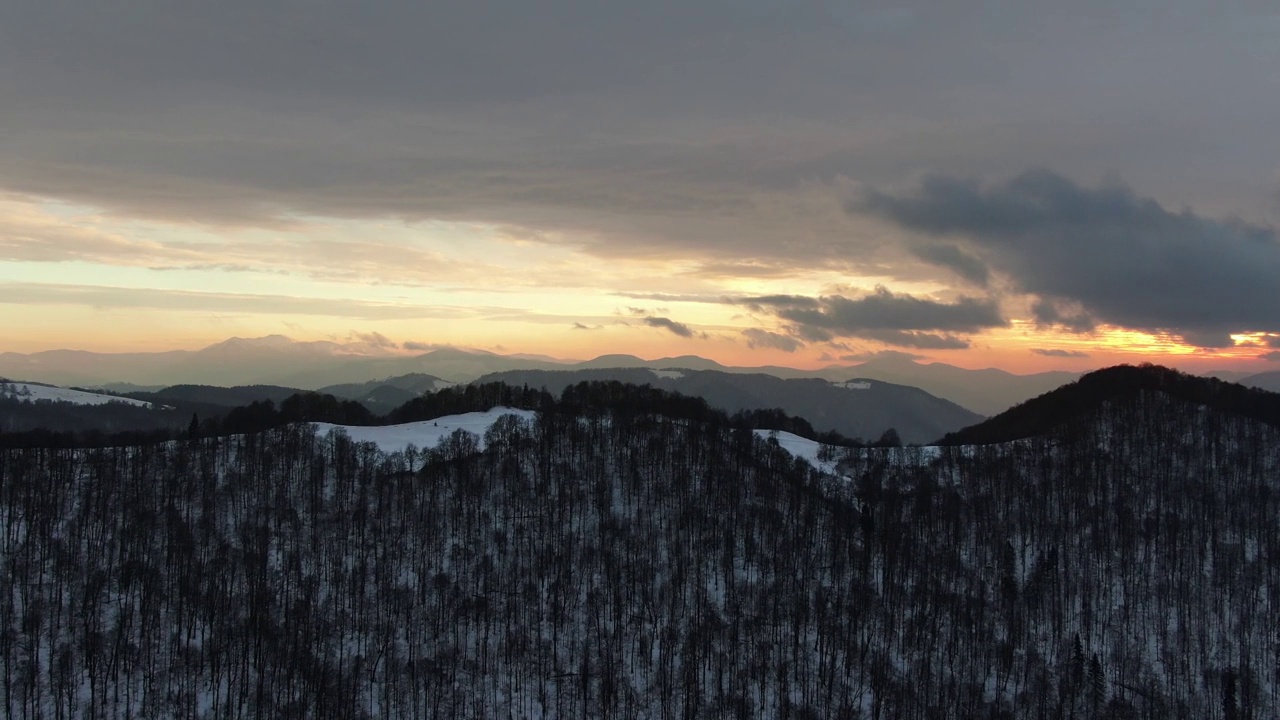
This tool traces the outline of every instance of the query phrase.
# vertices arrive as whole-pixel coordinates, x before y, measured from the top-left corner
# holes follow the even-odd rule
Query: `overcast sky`
[[[233,335],[287,334],[298,339],[346,339],[374,331],[412,348],[430,342],[576,358],[621,351],[646,356],[693,353],[739,364],[821,365],[889,349],[968,366],[1084,368],[1126,359],[1263,370],[1280,368],[1280,23],[1274,2],[651,2],[216,2],[8,0],[0,5],[0,298],[8,323],[1,350],[194,348]]]

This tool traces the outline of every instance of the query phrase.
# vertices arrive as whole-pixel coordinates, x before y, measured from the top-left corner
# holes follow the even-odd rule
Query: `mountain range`
[[[514,370],[543,370],[675,367],[731,373],[766,374],[785,379],[813,377],[837,382],[859,377],[917,387],[987,416],[1074,379],[1075,373],[1055,372],[1020,375],[994,369],[970,370],[939,363],[922,364],[909,359],[877,358],[861,364],[835,365],[811,371],[780,366],[734,367],[696,356],[667,357],[647,360],[631,355],[604,355],[584,362],[525,355],[505,355],[479,350],[444,347],[413,355],[391,355],[386,348],[360,343],[300,342],[278,335],[251,339],[235,338],[198,350],[145,353],[99,353],[66,349],[33,353],[0,353],[0,377],[70,386],[102,388],[119,392],[154,391],[167,386],[195,384],[225,386],[271,385],[313,390],[410,375],[428,375],[450,383],[466,383],[485,375]]]
[[[504,355],[481,350],[443,347],[419,354],[394,354],[385,345],[356,342],[299,342],[279,334],[256,338],[232,338],[199,350],[144,353],[100,353],[70,350],[55,350],[28,354],[0,352],[0,377],[124,392],[157,389],[182,383],[227,386],[271,385],[312,390],[359,384],[409,375],[428,375],[449,383],[466,383],[485,375],[515,370],[569,370],[626,368],[670,368],[770,375],[783,379],[816,378],[838,382],[857,377],[916,387],[987,417],[1076,379],[1080,374],[1061,370],[1021,375],[994,368],[968,369],[942,363],[922,363],[908,357],[873,357],[864,362],[806,370],[780,366],[734,367],[696,356],[667,357],[647,360],[632,355],[611,354],[584,361],[524,355]],[[1211,374],[1229,380],[1274,390],[1280,389],[1280,371],[1254,374],[1225,371]]]
[[[740,373],[682,368],[655,369],[636,367],[632,368],[594,368],[556,371],[536,370],[510,371],[483,376],[476,383],[495,382],[546,389],[557,396],[567,387],[585,382],[613,381],[654,387],[706,400],[711,407],[731,412],[779,408],[789,414],[804,418],[819,432],[833,431],[847,437],[874,440],[893,428],[904,443],[924,443],[977,422],[983,417],[952,402],[934,396],[918,388],[857,377],[834,382],[819,378],[781,378],[762,373]]]

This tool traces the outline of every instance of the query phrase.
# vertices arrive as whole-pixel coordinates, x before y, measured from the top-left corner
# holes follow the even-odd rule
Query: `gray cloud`
[[[643,319],[644,323],[651,327],[665,329],[678,336],[686,338],[691,338],[696,335],[687,325],[670,319],[665,317],[658,317],[650,316]]]
[[[1042,356],[1062,358],[1086,358],[1090,355],[1086,352],[1052,348],[1053,349],[1033,348],[1031,352]]]
[[[790,353],[794,352],[803,346],[802,342],[793,337],[757,328],[749,328],[742,331],[742,335],[747,339],[748,346],[752,348],[771,348]]]
[[[873,292],[856,300],[840,296],[824,296],[811,303],[787,305],[776,311],[779,317],[798,324],[830,331],[837,336],[859,336],[871,331],[927,331],[972,332],[1007,324],[1000,315],[997,303],[993,300],[963,297],[952,303],[944,303],[903,294],[895,294],[881,286]]]
[[[124,288],[101,286],[0,282],[0,303],[20,305],[80,305],[98,308],[128,308],[220,313],[307,315],[351,318],[365,320],[420,319],[434,318],[449,319],[478,317],[494,308],[468,308],[448,306],[424,306],[404,305],[340,298],[314,298],[277,295],[201,292],[170,290]]]
[[[867,191],[853,209],[871,213],[923,234],[961,238],[991,267],[1008,275],[1020,290],[1041,297],[1035,311],[1038,320],[1061,323],[1078,330],[1098,321],[1155,332],[1171,332],[1205,348],[1230,346],[1230,332],[1280,330],[1280,304],[1275,302],[1276,277],[1280,277],[1280,244],[1273,229],[1236,220],[1215,220],[1184,210],[1176,213],[1116,182],[1089,189],[1050,171],[1036,170],[992,186],[948,176],[930,176],[910,195]],[[1059,308],[1062,303],[1080,305],[1083,314],[1063,317]]]
[[[858,231],[836,202],[848,182],[893,183],[920,168],[988,174],[1033,161],[1082,173],[1116,165],[1165,196],[1258,210],[1274,178],[1274,160],[1252,149],[1270,142],[1280,101],[1274,65],[1277,25],[1238,10],[1207,15],[1145,12],[1138,3],[1095,11],[1035,0],[993,12],[909,0],[889,8],[805,0],[799,2],[497,3],[223,2],[176,6],[149,0],[0,3],[1,187],[98,206],[123,214],[220,225],[284,226],[301,216],[441,218],[506,224],[541,242],[561,242],[560,229],[595,255],[705,259],[700,276],[774,276],[817,267],[858,270],[901,258],[893,240]],[[932,260],[974,281],[974,265]],[[1150,77],[1179,77],[1178,83],[1151,83]]]
[[[423,352],[433,350],[448,346],[436,343],[428,343],[416,341],[405,341],[402,345],[403,349],[413,351],[418,351]]]
[[[1078,309],[1066,309],[1060,306],[1066,304],[1043,298],[1038,298],[1031,304],[1031,311],[1038,324],[1042,326],[1060,326],[1076,333],[1084,333],[1091,332],[1096,329],[1096,321],[1087,313]]]
[[[352,337],[365,344],[378,348],[389,348],[393,349],[399,346],[397,343],[379,332],[371,332],[365,333],[357,331],[352,331]]]
[[[910,347],[925,350],[967,349],[970,345],[969,341],[956,335],[915,331],[885,330],[869,330],[858,333],[859,337],[901,347]]]
[[[966,297],[947,303],[892,292],[880,285],[873,292],[856,299],[835,295],[813,298],[804,296],[782,295],[750,297],[729,301],[746,305],[759,312],[766,312],[789,324],[788,331],[791,336],[806,342],[832,342],[841,337],[857,337],[896,346],[923,349],[961,349],[969,347],[969,341],[956,333],[969,333],[1006,325],[995,300]]]
[[[1271,351],[1258,356],[1262,359],[1280,362],[1280,351]]]
[[[821,307],[819,300],[811,297],[792,295],[770,295],[738,298],[723,298],[722,302],[744,305],[757,312],[772,312],[781,309],[811,309],[815,310]]]
[[[618,292],[613,295],[630,299],[645,300],[652,300],[662,302],[680,302],[720,304],[718,303],[734,302],[722,295],[697,294],[653,293],[626,292]]]
[[[839,359],[850,362],[867,362],[877,360],[882,360],[904,362],[911,362],[925,358],[925,356],[914,353],[895,350],[882,350],[878,351],[871,351],[841,355]]]
[[[986,287],[989,281],[989,269],[982,261],[964,252],[954,245],[935,244],[916,245],[909,248],[910,252],[920,259],[932,264],[946,268],[951,270],[961,277],[978,286]]]

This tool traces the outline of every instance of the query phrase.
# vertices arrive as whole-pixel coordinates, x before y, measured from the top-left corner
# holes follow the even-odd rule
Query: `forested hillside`
[[[679,398],[668,415],[656,390],[584,386],[527,421],[508,415],[480,438],[460,431],[429,452],[419,473],[417,450],[389,455],[299,423],[255,434],[135,447],[0,450],[0,712],[10,717],[803,718],[1275,718],[1280,710],[1280,487],[1280,434],[1268,426],[1148,390],[1078,415],[1047,436],[981,447],[827,449],[843,477],[821,474],[745,426]]]
[[[852,374],[834,382],[816,378],[782,378],[760,373],[732,373],[709,370],[694,370],[675,366],[666,369],[632,368],[601,368],[551,371],[543,370],[513,371],[488,375],[476,382],[501,382],[512,385],[546,389],[557,396],[564,388],[583,382],[618,381],[640,385],[648,384],[666,391],[704,399],[710,406],[731,413],[777,408],[804,419],[820,431],[832,431],[851,438],[875,440],[891,429],[906,443],[924,443],[981,421],[981,416],[954,403],[932,395],[918,388],[867,379]]]
[[[1004,442],[1050,433],[1060,424],[1094,412],[1108,402],[1124,403],[1143,393],[1157,392],[1230,415],[1257,420],[1275,427],[1280,427],[1280,395],[1257,387],[1187,374],[1166,367],[1145,364],[1139,366],[1121,365],[1090,372],[1073,382],[1020,404],[982,422],[948,434],[938,442],[951,445]]]

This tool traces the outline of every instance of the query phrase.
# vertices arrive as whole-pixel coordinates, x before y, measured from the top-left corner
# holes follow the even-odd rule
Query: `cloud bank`
[[[1048,170],[1034,170],[993,185],[946,175],[929,176],[911,193],[867,192],[850,207],[878,216],[918,234],[956,240],[973,253],[972,259],[1008,278],[1019,291],[1037,296],[1036,319],[1082,332],[1098,322],[1147,331],[1173,333],[1200,347],[1230,347],[1230,333],[1280,330],[1280,303],[1276,303],[1276,278],[1280,278],[1280,245],[1274,228],[1237,221],[1208,218],[1188,210],[1173,211],[1117,182],[1087,188]],[[950,251],[921,254],[922,259],[953,269],[964,255]],[[1062,311],[1078,305],[1080,314]]]

